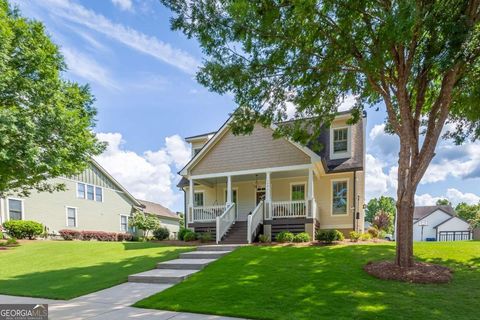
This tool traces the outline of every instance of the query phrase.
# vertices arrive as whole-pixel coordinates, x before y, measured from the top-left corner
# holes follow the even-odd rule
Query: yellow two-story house
[[[191,145],[193,157],[179,173],[183,177],[177,186],[184,190],[185,198],[186,226],[197,232],[211,232],[219,243],[249,243],[254,241],[259,234],[265,234],[273,240],[278,233],[285,230],[295,233],[308,232],[313,239],[318,229],[337,229],[345,233],[354,230],[363,231],[365,182],[365,140],[366,114],[354,126],[346,123],[351,116],[349,112],[340,112],[329,128],[326,128],[318,138],[323,147],[319,152],[285,138],[273,139],[273,127],[263,127],[258,123],[250,135],[235,135],[230,131],[229,120],[217,131],[185,138]]]

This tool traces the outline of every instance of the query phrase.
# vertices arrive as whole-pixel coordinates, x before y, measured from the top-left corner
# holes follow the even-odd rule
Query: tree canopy
[[[395,205],[395,200],[391,197],[383,196],[378,197],[380,198],[372,198],[368,203],[365,210],[365,220],[372,223],[375,216],[378,212],[383,211],[387,213],[391,216],[392,220],[395,215],[396,208]]]
[[[275,136],[285,135],[302,144],[315,144],[319,133],[331,123],[343,98],[351,94],[357,99],[350,122],[358,121],[363,109],[383,102],[387,113],[386,124],[389,132],[398,135],[400,141],[397,196],[398,229],[397,238],[397,264],[403,267],[413,266],[413,229],[412,225],[415,191],[436,152],[435,148],[441,136],[453,138],[458,144],[468,138],[477,139],[480,135],[480,115],[478,102],[480,97],[480,17],[480,0],[419,1],[415,0],[337,0],[315,1],[273,0],[256,1],[242,0],[200,0],[196,1],[162,0],[176,15],[172,18],[172,29],[183,31],[188,37],[196,37],[206,56],[205,63],[197,74],[198,81],[213,91],[220,93],[233,93],[237,106],[231,126],[234,133],[250,133],[257,121],[265,125],[287,119],[287,104],[293,104],[296,110],[293,125],[277,127]],[[451,123],[450,130],[443,132],[446,121]]]
[[[475,205],[469,205],[464,202],[460,202],[455,208],[457,215],[467,221],[470,221],[476,218],[477,215],[480,215],[480,203],[479,203]]]
[[[436,201],[436,205],[441,206],[450,206],[452,205],[450,201],[447,199],[439,199]]]
[[[66,70],[66,65],[57,45],[52,42],[42,23],[24,18],[17,9],[11,8],[6,0],[0,0],[0,197],[7,193],[14,192],[26,195],[33,189],[50,191],[63,189],[63,184],[53,184],[49,179],[61,176],[73,175],[85,168],[92,155],[100,154],[104,146],[98,142],[92,130],[96,113],[93,103],[94,99],[87,85],[83,86],[63,79],[62,72]]]

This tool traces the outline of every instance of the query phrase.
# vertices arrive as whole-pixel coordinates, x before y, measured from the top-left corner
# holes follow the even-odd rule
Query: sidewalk
[[[196,320],[225,320],[229,319],[233,320],[239,318],[233,318],[209,315],[157,310],[129,307],[136,302],[142,299],[164,290],[172,286],[172,284],[156,284],[127,282],[117,286],[66,301],[37,298],[23,297],[0,295],[0,303],[5,304],[16,303],[39,304],[45,303],[49,305],[49,319],[58,320],[82,319],[103,320],[133,319],[144,320],[148,319],[165,320],[185,320],[189,319]]]

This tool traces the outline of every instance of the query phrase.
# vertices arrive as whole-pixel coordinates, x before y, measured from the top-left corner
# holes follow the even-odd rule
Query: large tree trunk
[[[409,192],[409,190],[405,190],[402,197],[397,199],[397,211],[396,250],[396,264],[401,267],[407,268],[413,266],[413,223],[414,199],[414,193]]]

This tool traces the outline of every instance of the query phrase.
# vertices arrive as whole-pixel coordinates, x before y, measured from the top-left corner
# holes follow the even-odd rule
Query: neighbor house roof
[[[169,209],[165,207],[160,204],[154,202],[143,200],[138,200],[144,207],[143,211],[147,213],[153,214],[158,216],[177,220],[179,219],[178,215]]]
[[[455,210],[449,205],[437,205],[433,206],[416,206],[414,210],[414,220],[417,220],[422,219],[426,217],[434,212],[438,210],[440,210],[448,214],[453,217],[454,216],[456,216]]]

